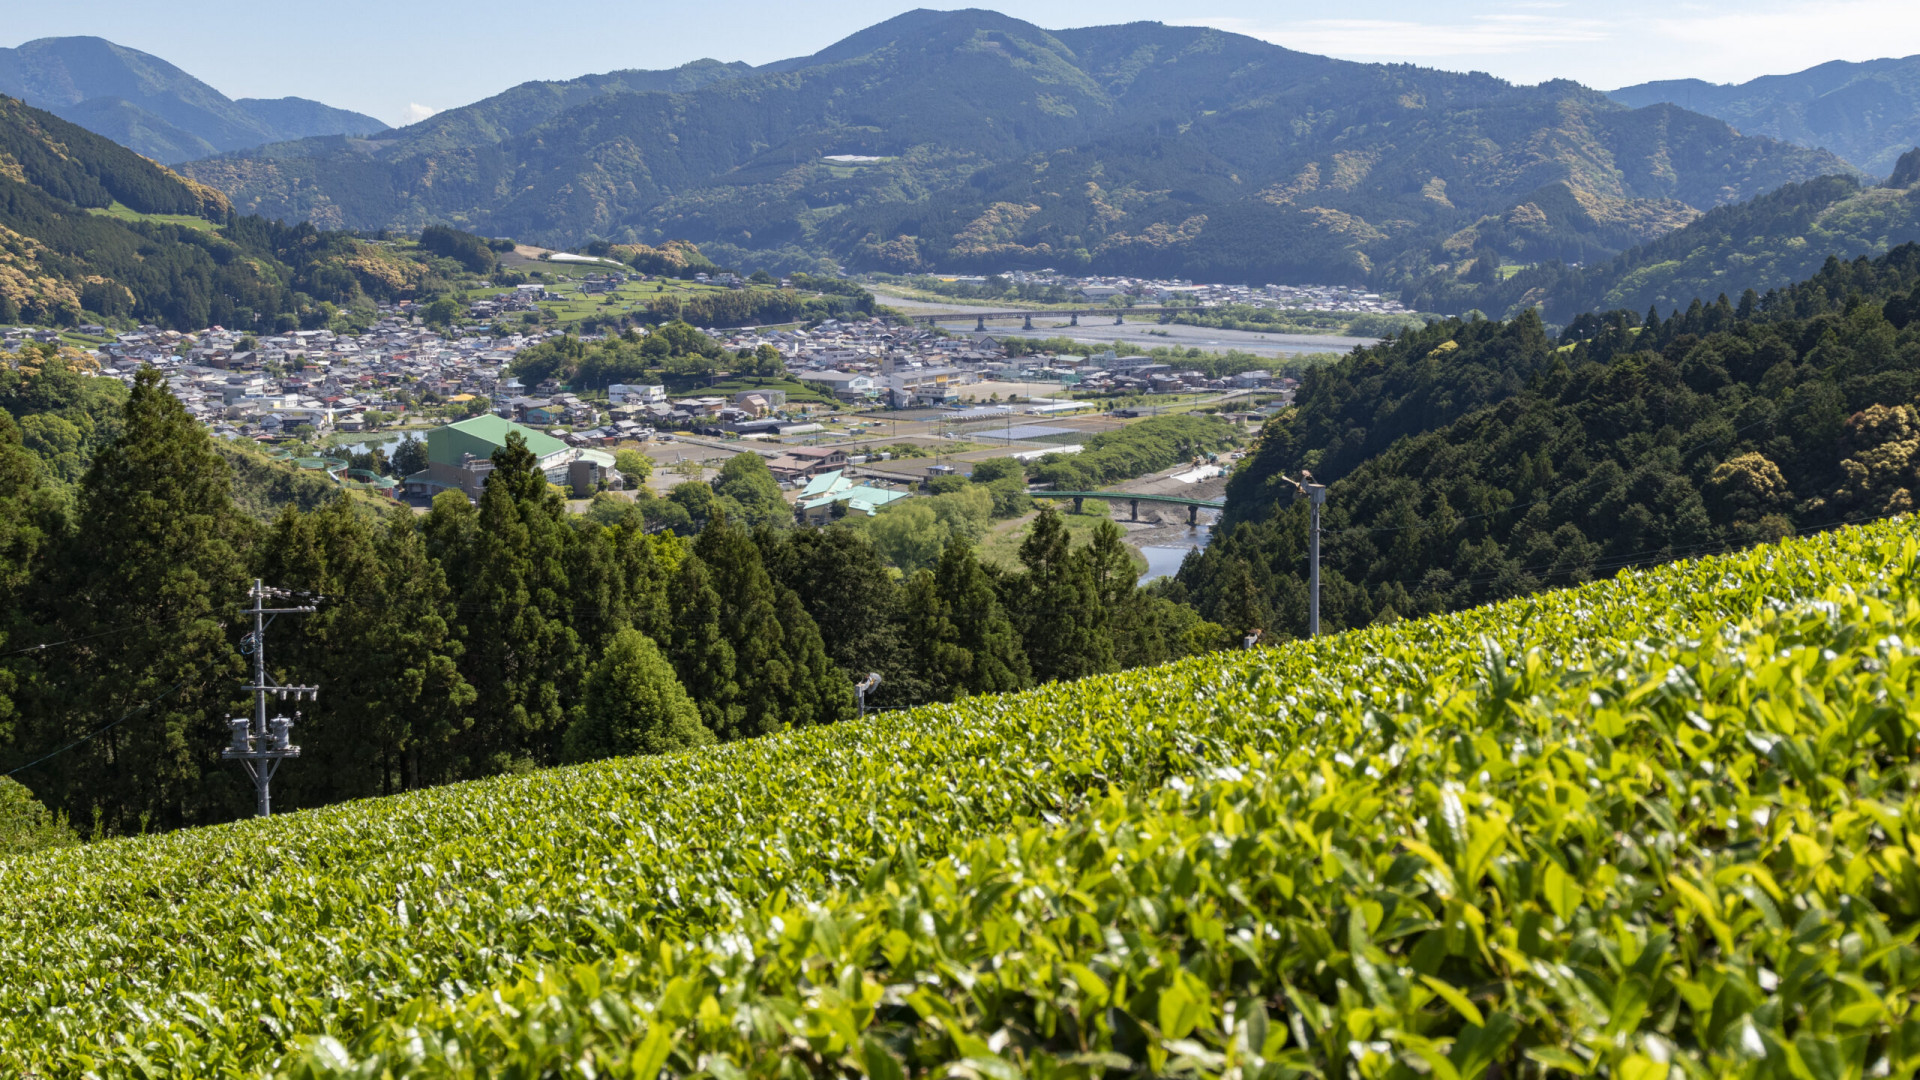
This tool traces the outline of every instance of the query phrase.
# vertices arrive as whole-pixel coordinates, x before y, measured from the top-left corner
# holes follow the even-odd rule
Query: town
[[[854,444],[836,456],[806,448],[767,452],[776,477],[799,489],[827,465],[864,464],[858,429],[837,423],[845,415],[892,416],[889,437],[940,434],[1020,412],[1048,420],[1115,407],[1102,399],[1210,394],[1226,400],[1263,390],[1261,417],[1288,401],[1296,380],[1256,367],[1216,376],[1135,354],[1023,353],[991,337],[960,338],[875,318],[780,328],[702,331],[731,354],[771,347],[782,357],[785,385],[799,384],[816,393],[811,401],[790,400],[786,389],[762,386],[717,393],[670,393],[667,384],[613,384],[601,392],[577,392],[552,378],[528,387],[510,371],[518,353],[562,334],[556,329],[500,336],[476,328],[433,329],[407,304],[389,304],[371,328],[358,336],[324,329],[260,336],[215,326],[191,334],[149,326],[118,334],[87,352],[99,375],[129,382],[143,367],[161,370],[173,395],[218,438],[337,449],[291,460],[317,463],[344,482],[350,451],[390,431],[389,446],[416,432],[428,435],[430,467],[406,476],[354,469],[358,482],[398,497],[426,497],[451,488],[477,499],[490,465],[485,445],[435,439],[428,428],[490,416],[542,435],[542,469],[580,494],[622,482],[606,449],[695,437],[777,444],[832,441]],[[1003,450],[1028,457],[1079,451],[1078,442],[1007,436]],[[21,327],[0,330],[0,347],[15,351],[25,340],[62,341],[54,330]],[[508,293],[508,302],[528,303],[537,286]],[[1061,429],[1026,426],[1024,434],[1048,435]],[[498,308],[488,300],[489,310],[472,312],[477,325]],[[1116,408],[1120,420],[1136,418],[1143,410]],[[499,444],[506,428],[484,428]]]
[[[1048,269],[1030,271],[1014,270],[988,276],[979,275],[939,276],[938,280],[960,288],[987,289],[993,281],[1035,290],[1057,290],[1063,300],[1083,300],[1099,303],[1189,304],[1204,309],[1231,305],[1276,310],[1358,314],[1411,315],[1415,313],[1397,299],[1350,286],[1198,283],[1185,279],[1156,279],[1120,276],[1070,276]]]

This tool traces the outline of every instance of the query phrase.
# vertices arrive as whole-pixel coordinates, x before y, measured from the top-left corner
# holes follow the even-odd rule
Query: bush
[[[711,744],[715,737],[702,724],[699,713],[654,641],[638,630],[626,629],[616,635],[589,676],[585,690],[585,714],[567,730],[563,756],[573,763],[610,757],[661,753]]]
[[[478,782],[47,856],[10,866],[0,929],[0,1058],[14,1074],[284,1071],[288,1075],[781,1075],[989,1075],[1488,1075],[1721,1076],[1906,1075],[1920,1054],[1906,1009],[1920,989],[1915,740],[1920,734],[1920,546],[1902,521],[1659,569],[1472,611],[692,751]]]
[[[653,462],[648,456],[639,450],[630,448],[623,448],[615,450],[615,468],[633,485],[640,485],[649,478],[653,470]]]
[[[0,856],[15,855],[70,846],[80,842],[63,817],[56,817],[41,804],[25,786],[7,777],[0,777]]]

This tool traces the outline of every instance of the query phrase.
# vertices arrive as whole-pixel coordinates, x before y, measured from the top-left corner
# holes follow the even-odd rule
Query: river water
[[[1211,539],[1212,526],[1204,523],[1189,530],[1189,541],[1183,544],[1143,546],[1139,548],[1148,561],[1147,571],[1138,580],[1138,585],[1144,585],[1154,580],[1176,574],[1188,553],[1204,548]]]

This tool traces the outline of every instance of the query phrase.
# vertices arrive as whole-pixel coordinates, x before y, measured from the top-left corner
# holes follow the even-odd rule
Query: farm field
[[[631,267],[617,261],[589,259],[585,257],[540,259],[527,255],[544,249],[522,247],[502,257],[502,265],[511,269],[540,274],[549,288],[559,293],[561,298],[539,301],[539,309],[551,315],[564,327],[592,318],[612,318],[649,315],[649,307],[655,300],[674,299],[684,303],[737,292],[727,286],[661,276],[625,282],[604,293],[589,294],[579,291],[579,282],[589,275],[613,272],[634,273]],[[511,291],[503,287],[471,290],[466,294],[475,299]],[[746,293],[774,293],[780,291],[771,285],[749,284]],[[769,325],[790,326],[800,323],[773,321]]]
[[[1641,1077],[1909,1075],[1919,1058],[1920,804],[1913,799],[1920,552],[1911,522],[1898,520],[1655,569],[1456,614],[659,757],[618,760],[0,862],[0,1070],[16,1075],[569,1076],[1364,1076],[1564,1073]]]
[[[598,264],[541,262],[534,267],[548,274],[550,287],[562,292],[562,299],[542,301],[537,306],[554,315],[562,325],[579,322],[590,317],[645,313],[650,302],[659,297],[675,297],[683,300],[707,294],[728,292],[727,288],[668,279],[624,283],[608,293],[589,295],[577,292],[573,280],[592,272],[604,272],[613,268]],[[502,288],[472,290],[469,294],[476,298],[499,294],[510,290]]]

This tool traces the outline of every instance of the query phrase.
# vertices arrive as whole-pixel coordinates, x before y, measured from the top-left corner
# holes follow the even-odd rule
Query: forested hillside
[[[1231,630],[1265,626],[1287,633],[1304,624],[1306,515],[1280,477],[1307,468],[1330,487],[1324,525],[1324,617],[1334,628],[1458,607],[1598,577],[1627,566],[1911,510],[1920,475],[1920,246],[1908,244],[1876,260],[1830,261],[1814,278],[1790,288],[1641,318],[1628,310],[1581,316],[1555,341],[1530,311],[1511,321],[1437,322],[1305,375],[1294,411],[1267,424],[1258,451],[1231,479],[1222,534],[1204,554],[1191,559],[1170,591]]]
[[[1743,132],[1831,150],[1873,178],[1886,176],[1899,156],[1920,142],[1920,55],[1860,62],[1832,61],[1792,74],[1760,77],[1741,84],[1712,84],[1692,78],[1640,84],[1611,91],[1608,96],[1636,108],[1666,102],[1723,119]]]
[[[234,100],[162,59],[97,37],[40,38],[15,48],[0,48],[0,93],[17,97],[156,160],[174,163],[278,141],[332,134],[368,135],[387,130],[384,124],[371,117],[300,98]]]
[[[86,320],[150,322],[187,331],[214,325],[271,331],[326,325],[339,309],[371,300],[417,296],[459,272],[459,267],[399,256],[387,249],[343,234],[234,214],[224,196],[85,129],[13,99],[0,96],[0,325],[21,322],[70,325]]]
[[[1739,135],[1719,121],[1667,105],[1633,111],[1570,82],[1520,88],[1490,77],[1330,60],[1219,31],[1145,23],[1055,31],[979,10],[906,13],[814,55],[750,70],[715,64],[528,86],[372,140],[309,140],[192,163],[188,173],[229,193],[241,209],[329,226],[415,228],[432,221],[557,243],[695,241],[726,263],[810,270],[825,256],[857,268],[905,271],[1023,266],[1183,275],[1218,280],[1329,280],[1401,285],[1478,256],[1596,260],[1683,223],[1701,210],[1845,168],[1833,155]]]
[[[1846,259],[1877,256],[1902,243],[1920,241],[1920,149],[1912,149],[1899,160],[1888,183],[1865,185],[1851,176],[1837,175],[1789,185],[1749,201],[1718,207],[1678,229],[1607,259],[1581,266],[1554,259],[1502,274],[1491,256],[1434,274],[1406,290],[1402,298],[1417,310],[1509,312],[1537,304],[1549,320],[1561,324],[1581,313],[1608,309],[1684,308],[1693,300],[1780,288],[1812,276],[1831,255]]]

